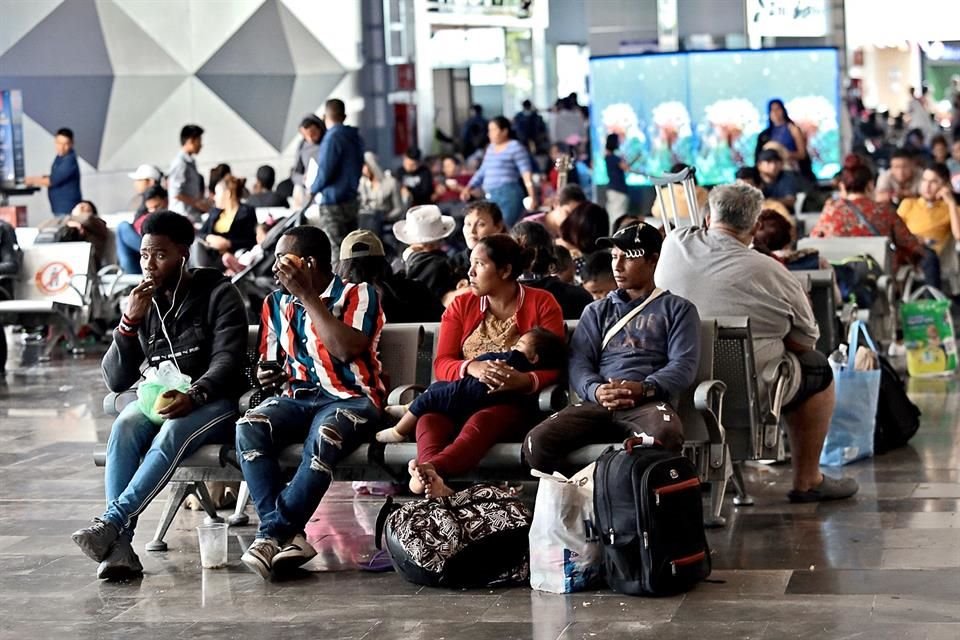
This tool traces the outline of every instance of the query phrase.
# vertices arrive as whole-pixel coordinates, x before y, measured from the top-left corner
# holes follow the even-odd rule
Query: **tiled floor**
[[[957,427],[958,386],[955,380],[914,385],[914,397],[924,411],[923,426],[911,447],[845,469],[862,483],[857,499],[834,505],[790,505],[784,500],[786,468],[758,466],[750,470],[749,481],[758,501],[754,508],[728,509],[729,525],[710,534],[716,579],[681,597],[662,599],[631,598],[604,591],[563,597],[518,589],[457,592],[417,588],[391,573],[370,576],[353,568],[372,552],[372,528],[379,500],[354,498],[348,486],[337,485],[311,524],[320,553],[299,579],[267,584],[243,568],[237,559],[253,532],[250,527],[231,530],[229,568],[201,571],[193,527],[202,520],[196,513],[182,512],[168,537],[170,551],[155,555],[141,550],[157,522],[160,500],[145,513],[136,542],[145,567],[144,579],[129,583],[102,583],[95,579],[95,564],[77,552],[68,534],[102,511],[102,470],[93,467],[91,453],[110,428],[100,409],[103,390],[95,358],[28,368],[0,385],[0,639],[161,638],[302,638],[439,639],[710,638],[777,638],[960,639],[960,432]]]

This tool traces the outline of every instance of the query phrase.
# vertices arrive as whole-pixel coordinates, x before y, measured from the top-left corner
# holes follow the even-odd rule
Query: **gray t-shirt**
[[[879,193],[891,193],[894,200],[898,201],[905,197],[918,197],[921,178],[920,172],[915,171],[909,185],[902,185],[905,195],[900,195],[901,187],[893,178],[891,171],[888,169],[880,173],[876,183],[876,187],[875,191]]]
[[[779,363],[786,361],[790,367],[790,377],[786,391],[786,401],[795,395],[800,384],[799,363],[795,355],[786,351],[784,340],[788,339],[810,349],[814,348],[819,337],[819,332],[807,294],[797,279],[779,262],[744,245],[732,236],[719,232],[686,227],[671,232],[664,241],[655,275],[655,284],[693,302],[703,318],[727,316],[749,316],[753,340],[756,365],[767,388],[775,376]]]
[[[202,215],[201,211],[187,205],[175,197],[181,193],[194,198],[201,198],[204,194],[204,180],[197,169],[194,157],[182,151],[175,158],[168,172],[169,209],[180,214],[198,217]]]

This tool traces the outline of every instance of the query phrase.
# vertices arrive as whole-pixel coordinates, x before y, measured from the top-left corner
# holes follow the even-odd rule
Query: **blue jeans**
[[[260,519],[257,538],[273,538],[282,544],[303,530],[330,485],[336,464],[369,438],[370,428],[377,426],[380,416],[380,410],[366,397],[341,400],[334,400],[324,397],[303,397],[298,398],[272,398],[250,410],[236,424],[236,446],[238,459]],[[303,441],[303,460],[287,486],[277,456],[284,446]]]
[[[489,200],[495,203],[500,207],[504,220],[508,227],[512,226],[522,218],[525,211],[523,204],[523,200],[525,193],[523,189],[518,183],[512,182],[490,190],[488,197]]]
[[[159,427],[143,415],[136,402],[125,407],[112,426],[107,446],[105,477],[107,508],[102,518],[110,522],[127,535],[132,537],[137,517],[165,486],[182,459],[190,455],[206,443],[229,443],[231,427],[237,414],[236,401],[221,399],[202,406],[184,417],[166,421]]]
[[[938,254],[931,247],[925,247],[924,251],[924,255],[920,262],[920,267],[924,275],[924,284],[931,286],[942,291],[942,285],[941,266]]]
[[[116,229],[116,244],[118,261],[124,273],[135,274],[141,273],[140,263],[139,265],[140,255],[141,237],[136,231],[130,222],[121,222]]]

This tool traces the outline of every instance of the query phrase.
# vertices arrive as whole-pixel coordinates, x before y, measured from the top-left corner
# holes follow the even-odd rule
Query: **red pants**
[[[509,441],[520,441],[529,427],[529,411],[517,405],[505,404],[482,409],[473,414],[459,430],[453,420],[445,414],[433,413],[422,415],[417,422],[416,439],[419,463],[432,463],[442,477],[461,475],[473,469],[495,443]]]

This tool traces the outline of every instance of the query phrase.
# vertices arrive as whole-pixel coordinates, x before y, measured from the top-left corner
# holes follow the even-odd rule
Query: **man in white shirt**
[[[780,366],[785,363],[788,369],[783,412],[790,436],[793,472],[793,489],[787,494],[790,502],[811,502],[848,498],[857,492],[858,484],[851,478],[832,479],[819,471],[819,459],[836,401],[832,372],[826,357],[814,348],[820,334],[807,295],[796,279],[777,261],[750,248],[763,200],[762,192],[746,184],[716,187],[709,195],[709,213],[706,229],[687,227],[670,232],[664,241],[655,275],[656,285],[694,302],[701,317],[749,316],[762,396],[769,407],[769,394]]]
[[[180,136],[181,151],[174,159],[168,173],[168,187],[170,210],[188,216],[194,223],[199,222],[201,214],[209,210],[209,203],[204,196],[204,181],[196,166],[195,156],[202,150],[202,137],[204,130],[196,125],[187,125],[182,128]]]

